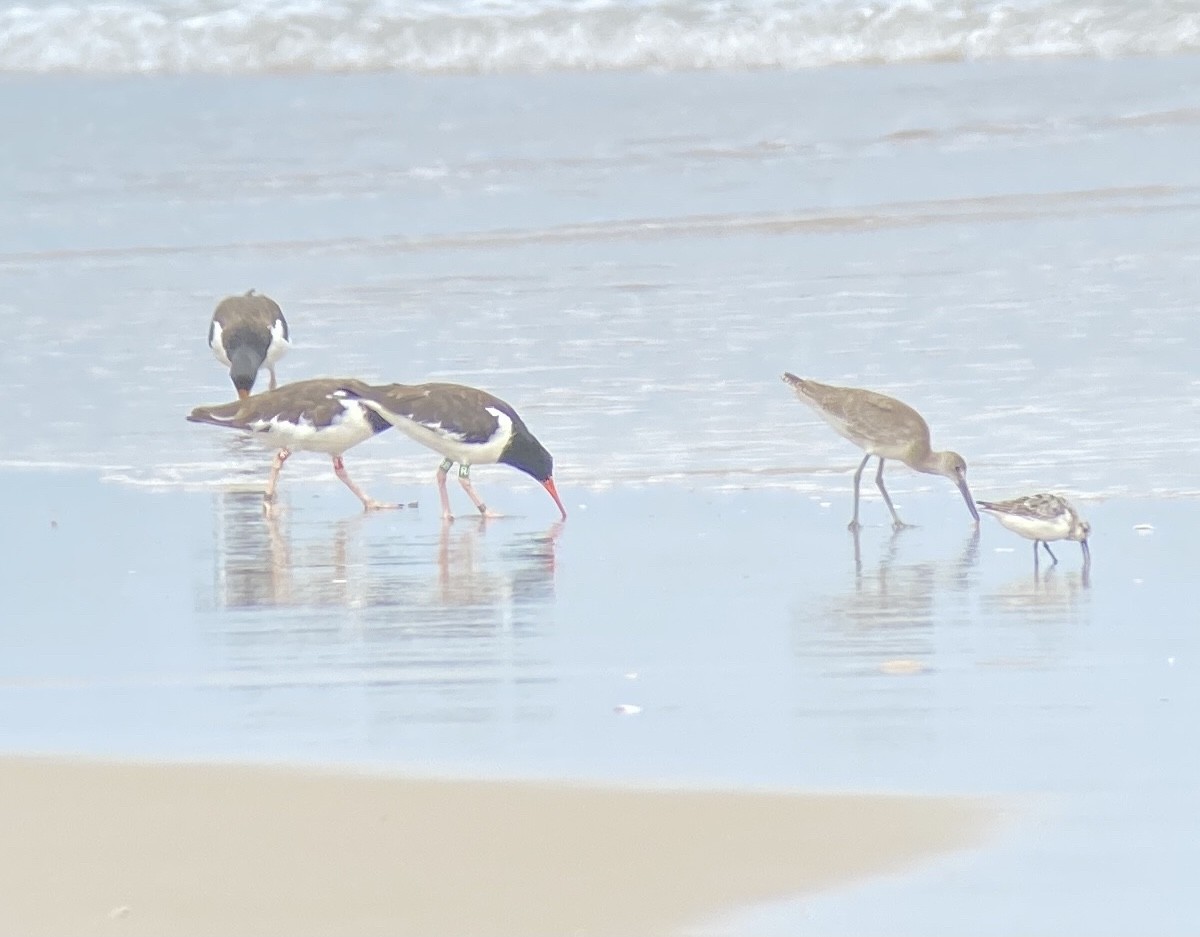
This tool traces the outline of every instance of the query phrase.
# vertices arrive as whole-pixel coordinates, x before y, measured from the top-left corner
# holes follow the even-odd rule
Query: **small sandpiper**
[[[230,370],[230,376],[241,400],[250,395],[260,369],[265,367],[270,375],[269,391],[277,388],[274,365],[290,346],[290,337],[287,323],[278,304],[252,289],[243,295],[227,297],[218,304],[210,323],[208,341],[216,359]]]
[[[1085,567],[1090,566],[1090,551],[1088,543],[1090,525],[1065,498],[1055,494],[1039,493],[999,502],[978,501],[979,507],[991,514],[1005,527],[1021,536],[1033,541],[1033,551],[1036,569],[1038,565],[1038,548],[1039,542],[1051,558],[1053,566],[1058,560],[1049,547],[1048,541],[1067,540],[1080,542]]]
[[[342,459],[345,451],[389,428],[391,424],[359,399],[372,389],[366,383],[352,379],[313,379],[287,384],[279,388],[223,405],[196,407],[186,419],[190,421],[229,427],[248,432],[259,444],[276,450],[264,498],[268,507],[274,499],[279,473],[284,463],[294,451],[322,452],[331,455],[335,474],[359,499],[367,511],[398,508],[404,505],[379,502],[368,497],[348,476]]]
[[[510,405],[484,390],[451,383],[426,383],[414,385],[396,384],[375,386],[363,395],[363,403],[413,439],[445,457],[436,472],[444,521],[453,519],[446,484],[447,472],[457,462],[459,483],[483,517],[495,517],[475,491],[469,476],[471,465],[503,463],[518,469],[537,480],[552,497],[564,521],[567,515],[553,481],[553,458]]]
[[[862,473],[872,456],[879,458],[876,483],[893,518],[893,527],[899,529],[908,526],[899,518],[883,482],[884,459],[897,459],[918,472],[945,476],[956,484],[976,524],[980,518],[966,481],[966,464],[961,455],[951,451],[932,451],[929,426],[917,411],[898,400],[869,390],[831,386],[803,379],[785,371],[782,379],[793,388],[799,398],[817,412],[842,436],[867,452],[854,475],[854,514],[848,526],[852,531],[859,528],[859,504]]]

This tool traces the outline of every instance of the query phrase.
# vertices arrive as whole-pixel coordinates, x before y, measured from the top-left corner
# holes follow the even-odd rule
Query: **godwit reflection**
[[[901,529],[891,534],[874,564],[864,562],[859,532],[852,532],[854,563],[853,580],[816,607],[797,612],[795,633],[799,653],[835,658],[852,669],[868,668],[873,671],[880,665],[895,660],[913,661],[915,666],[934,651],[932,631],[936,619],[959,616],[976,575],[979,556],[979,530],[975,527],[956,556],[950,559],[903,562],[900,557],[915,531]]]

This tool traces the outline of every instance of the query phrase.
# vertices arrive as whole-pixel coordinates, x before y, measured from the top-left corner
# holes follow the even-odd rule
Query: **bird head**
[[[967,466],[962,456],[952,451],[945,451],[937,454],[935,465],[936,472],[950,479],[958,488],[974,520],[979,522],[979,515],[966,480]]]
[[[531,476],[543,486],[551,496],[559,509],[564,521],[568,515],[558,494],[552,477],[553,467],[553,457],[522,425],[516,425],[510,441],[499,461],[509,465]]]

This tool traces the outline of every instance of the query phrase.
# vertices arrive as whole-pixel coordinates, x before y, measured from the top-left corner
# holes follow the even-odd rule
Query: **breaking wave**
[[[1200,7],[1184,0],[1039,0],[934,2],[930,0],[568,0],[433,0],[166,0],[90,2],[49,2],[8,6],[0,11],[0,73],[201,73],[224,74],[336,72],[487,73],[550,70],[621,70],[800,69],[834,65],[1047,57],[1118,57],[1189,53],[1200,51]]]

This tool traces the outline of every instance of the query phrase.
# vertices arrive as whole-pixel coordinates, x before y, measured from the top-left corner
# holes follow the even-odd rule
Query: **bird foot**
[[[914,529],[917,525],[909,524],[896,519],[892,526],[894,531],[900,531],[906,529]]]
[[[400,503],[395,503],[381,502],[373,500],[369,500],[364,503],[364,511],[368,512],[372,511],[391,510],[403,509],[407,505]],[[407,506],[416,507],[416,501]]]

